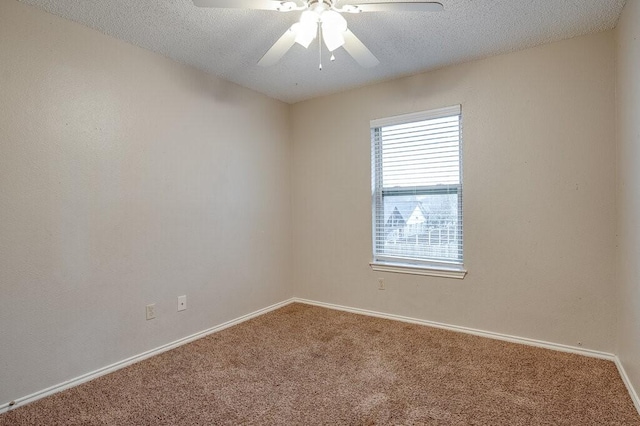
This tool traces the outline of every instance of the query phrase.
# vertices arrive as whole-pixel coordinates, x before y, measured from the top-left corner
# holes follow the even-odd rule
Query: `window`
[[[371,265],[374,270],[463,278],[466,272],[463,267],[462,193],[461,164],[461,106],[439,109],[371,121],[373,212],[373,261]]]

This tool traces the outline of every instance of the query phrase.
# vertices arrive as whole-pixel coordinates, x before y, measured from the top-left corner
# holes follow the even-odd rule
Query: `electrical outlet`
[[[186,310],[187,306],[186,294],[178,297],[178,309],[176,310],[181,311]]]
[[[146,305],[146,320],[150,320],[156,318],[155,308],[155,304],[148,304],[150,305]]]
[[[385,283],[384,278],[378,278],[378,289],[381,290],[385,290]]]

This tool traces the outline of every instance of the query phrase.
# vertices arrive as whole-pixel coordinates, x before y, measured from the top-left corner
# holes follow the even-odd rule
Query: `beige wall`
[[[632,380],[639,387],[640,290],[636,260],[640,255],[640,236],[635,225],[640,209],[636,159],[638,155],[638,27],[640,7],[636,1],[627,4],[618,32],[618,129],[615,117],[615,36],[612,32],[588,36],[371,86],[294,105],[286,105],[14,1],[0,1],[0,342],[0,405],[295,295],[305,298],[565,344],[618,353]],[[371,221],[369,119],[453,105],[463,106],[465,264],[470,274],[463,280],[371,272]],[[614,135],[619,128],[618,213],[620,295],[615,282],[616,164]],[[156,302],[158,319],[144,321],[144,305]],[[176,296],[188,295],[188,311],[176,313]],[[385,277],[387,290],[377,291],[377,277]],[[621,306],[616,346],[616,310]]]
[[[0,405],[72,378],[291,297],[290,266],[290,171],[289,106],[175,63],[159,56],[14,1],[2,0],[0,6]],[[145,304],[156,302],[157,320],[145,321]],[[188,310],[177,313],[177,295],[188,295]]]
[[[637,393],[640,393],[640,230],[638,226],[640,215],[640,2],[635,0],[627,2],[617,29],[617,79],[618,143],[618,182],[617,189],[618,215],[617,219],[618,251],[617,277],[620,287],[617,353]]]
[[[295,294],[299,297],[565,344],[610,352],[614,350],[616,298],[614,276],[615,190],[614,35],[610,32],[575,39],[375,85],[298,104],[293,107],[294,280]],[[463,104],[465,266],[469,272],[464,280],[373,272],[368,264],[371,259],[371,194],[369,120],[377,118],[447,106]],[[377,290],[377,277],[385,277],[387,290]]]

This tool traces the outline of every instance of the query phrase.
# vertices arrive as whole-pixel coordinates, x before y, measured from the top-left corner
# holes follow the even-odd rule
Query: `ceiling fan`
[[[443,10],[443,4],[433,1],[382,1],[372,2],[353,0],[199,0],[193,0],[195,6],[213,8],[235,8],[261,10],[269,10],[281,12],[302,12],[299,21],[293,24],[274,44],[259,61],[258,65],[266,67],[276,64],[292,46],[297,43],[306,48],[317,38],[318,42],[320,58],[322,54],[322,40],[330,53],[342,46],[352,56],[357,63],[366,68],[378,65],[379,61],[363,43],[347,28],[347,22],[343,15],[347,13],[374,12],[437,12]],[[322,69],[322,63],[320,59],[320,69]],[[331,60],[335,59],[332,52]]]

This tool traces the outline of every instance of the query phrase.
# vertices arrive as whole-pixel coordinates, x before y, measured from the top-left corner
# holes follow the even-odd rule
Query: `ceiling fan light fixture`
[[[301,14],[299,22],[303,25],[308,24],[312,24],[310,23],[317,24],[318,22],[320,17],[317,13],[311,10],[306,10]]]
[[[344,45],[345,41],[343,34],[343,32],[336,31],[335,28],[330,27],[327,29],[323,23],[322,30],[323,28],[322,35],[323,39],[326,46],[329,51],[332,52],[338,48]]]
[[[331,52],[345,44],[344,33],[347,29],[347,23],[344,17],[335,11],[330,10],[322,13],[320,18],[322,23],[322,33],[323,39],[328,50]]]
[[[296,33],[295,42],[299,44],[305,48],[308,48],[311,43],[316,37],[318,29],[317,23],[313,22],[308,22],[302,23],[300,22],[295,24],[290,28]]]
[[[331,10],[329,10],[322,13],[320,17],[323,25],[323,30],[331,28],[335,28],[336,31],[342,32],[346,31],[347,27],[347,22],[345,18],[339,13]]]

